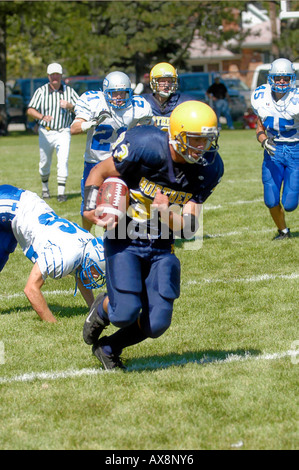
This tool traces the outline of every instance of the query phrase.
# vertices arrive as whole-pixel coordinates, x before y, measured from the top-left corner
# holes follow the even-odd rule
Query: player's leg
[[[97,163],[94,163],[84,162],[84,166],[83,175],[81,181],[81,199],[82,197],[80,212],[82,220],[82,227],[86,230],[91,231],[93,224],[88,220],[83,217],[84,203],[84,193],[85,183],[89,174],[91,170]]]
[[[41,177],[42,185],[42,196],[45,200],[50,197],[49,186],[49,180],[53,153],[54,149],[49,132],[41,127],[39,129],[39,145],[40,153],[39,172]]]
[[[284,208],[287,212],[291,212],[295,210],[298,206],[299,194],[299,144],[290,147],[286,160],[286,164],[287,166],[285,170],[284,179],[282,198],[282,203]]]
[[[274,160],[269,157],[265,156],[263,163],[262,170],[262,180],[264,187],[264,201],[270,212],[270,214],[274,222],[278,229],[279,233],[287,229],[286,225],[284,209],[281,205],[280,200],[280,194],[283,181],[284,177],[284,166],[279,162]]]
[[[65,188],[68,175],[68,162],[70,147],[71,138],[70,129],[64,129],[63,131],[57,132],[55,146],[56,146],[57,160],[57,173],[58,195],[58,202],[65,202],[67,198],[65,194]]]

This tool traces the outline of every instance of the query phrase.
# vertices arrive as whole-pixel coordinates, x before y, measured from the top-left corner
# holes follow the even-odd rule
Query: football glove
[[[81,123],[81,128],[82,132],[83,132],[87,131],[93,127],[95,127],[99,124],[98,123],[96,119],[93,119],[89,121],[85,121]]]
[[[264,149],[265,150],[266,150],[269,155],[272,156],[275,154],[276,149],[276,145],[273,140],[273,138],[266,138],[261,144]]]
[[[103,109],[95,119],[97,120],[97,125],[98,125],[103,122],[106,118],[111,117],[112,117],[110,112],[109,111],[104,109],[104,111]]]
[[[111,113],[107,110],[102,110],[97,117],[96,117],[91,120],[86,122],[82,122],[81,126],[81,130],[84,132],[87,131],[93,127],[95,127],[102,123],[106,118],[111,117]]]

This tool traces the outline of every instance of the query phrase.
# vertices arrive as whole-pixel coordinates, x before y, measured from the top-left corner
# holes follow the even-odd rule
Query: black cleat
[[[272,240],[280,240],[292,238],[291,237],[290,229],[288,227],[287,232],[281,231],[283,230],[278,230],[278,235]]]
[[[111,323],[107,320],[102,320],[99,316],[97,312],[98,307],[101,302],[106,295],[105,293],[99,295],[94,301],[90,309],[89,314],[85,321],[83,329],[83,338],[85,342],[89,345],[95,344],[103,330]]]
[[[102,364],[105,370],[109,370],[118,369],[126,370],[126,368],[122,362],[119,355],[113,353],[110,355],[105,354],[102,347],[103,346],[105,345],[106,341],[105,342],[106,337],[102,337],[97,343],[93,345],[92,351],[93,353]]]
[[[67,200],[67,196],[65,195],[58,195],[57,197],[57,201],[60,203],[66,202]]]

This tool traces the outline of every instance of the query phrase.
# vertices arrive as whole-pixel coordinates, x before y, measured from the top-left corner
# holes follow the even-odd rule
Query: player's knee
[[[141,306],[139,302],[135,301],[118,303],[115,308],[109,311],[109,319],[115,327],[122,328],[128,326],[136,321],[139,315]]]
[[[298,206],[298,198],[297,196],[297,201],[289,201],[291,202],[287,201],[284,205],[284,208],[286,212],[291,212],[295,210]]]
[[[154,319],[150,319],[150,321],[146,329],[146,334],[151,338],[157,338],[164,334],[166,330],[170,327],[172,314],[172,310],[168,310],[161,311],[160,309],[159,315],[155,316],[155,318]]]

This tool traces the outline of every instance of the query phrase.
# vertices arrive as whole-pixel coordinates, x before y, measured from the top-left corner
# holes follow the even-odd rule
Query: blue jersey
[[[182,208],[189,201],[201,204],[207,199],[219,182],[224,172],[223,162],[218,152],[213,163],[207,167],[197,164],[181,163],[183,164],[174,163],[171,157],[168,134],[152,126],[138,126],[122,134],[114,146],[113,155],[115,165],[117,170],[130,189],[130,206],[128,214],[132,222],[139,225],[139,234],[141,225],[147,224],[147,234],[149,229],[159,237],[160,228],[156,226],[153,230],[153,212],[151,206],[158,189],[169,197],[169,203]],[[205,152],[205,158],[209,161],[213,161],[215,151]]]
[[[169,118],[173,110],[180,104],[186,101],[189,101],[195,99],[187,95],[183,95],[180,93],[174,93],[170,95],[168,100],[162,104],[156,99],[154,94],[146,94],[142,95],[143,97],[151,106],[153,114],[153,120],[156,126],[157,127],[162,130],[167,131],[169,123]]]

